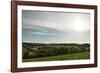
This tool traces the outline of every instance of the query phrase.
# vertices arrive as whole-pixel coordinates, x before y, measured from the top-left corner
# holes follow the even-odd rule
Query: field
[[[68,54],[55,56],[48,57],[38,58],[27,59],[23,59],[23,62],[27,62],[40,61],[49,61],[62,60],[75,60],[79,59],[77,60],[84,59],[89,59],[90,57],[90,56],[89,52],[81,52],[83,53],[78,53]]]
[[[49,61],[64,60],[76,60],[85,59],[89,59],[90,57],[90,45],[88,44],[75,44],[71,43],[73,44],[69,43],[71,44],[61,43],[57,44],[57,43],[50,44],[38,43],[23,43],[22,56],[22,61],[24,62],[28,62],[43,61]]]

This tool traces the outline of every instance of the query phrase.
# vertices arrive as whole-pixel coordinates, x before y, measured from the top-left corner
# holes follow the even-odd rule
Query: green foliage
[[[77,53],[67,54],[54,56],[46,57],[35,58],[29,59],[23,59],[23,62],[28,62],[41,61],[49,61],[62,60],[75,60],[79,59],[77,60],[84,59],[89,59],[90,57],[90,53],[88,52],[80,52],[82,53]]]
[[[32,44],[28,43],[23,43],[23,47],[22,52],[23,59],[38,58],[44,57],[53,56],[61,55],[74,53],[85,52],[90,50],[89,44],[34,44],[30,43]]]

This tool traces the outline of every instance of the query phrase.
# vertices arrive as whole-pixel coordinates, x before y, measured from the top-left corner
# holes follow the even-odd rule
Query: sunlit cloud
[[[55,12],[57,13],[53,12],[42,12],[27,10],[23,10],[22,15],[23,21],[22,19],[23,27],[23,42],[48,42],[46,43],[51,42],[51,43],[53,42],[57,43],[58,42],[63,42],[68,43],[66,42],[73,43],[88,43],[90,40],[90,21],[89,23],[90,16],[89,14],[81,13],[67,13]]]

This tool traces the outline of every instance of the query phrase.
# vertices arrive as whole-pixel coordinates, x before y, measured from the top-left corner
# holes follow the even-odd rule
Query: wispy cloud
[[[59,13],[51,12],[43,12],[39,11],[41,12],[37,11],[23,10],[23,24],[31,25],[35,26],[34,25],[44,26],[53,28],[61,30],[72,30],[76,31],[71,27],[75,27],[74,23],[75,24],[77,20],[78,19],[82,20],[81,23],[83,23],[84,30],[89,30],[89,14],[79,13],[63,13],[57,12]]]
[[[36,43],[41,42],[49,42],[53,43],[52,42],[56,43],[57,42],[70,42],[74,43],[72,42],[80,43],[89,42],[90,40],[90,34],[88,33],[90,33],[89,29],[90,31],[89,26],[89,14],[79,13],[61,13],[57,12],[59,13],[51,12],[41,12],[24,10],[23,13],[23,22],[22,20],[23,26],[23,42],[38,42]],[[81,19],[82,27],[84,27],[84,30],[82,31],[77,31],[73,28],[77,27],[75,25],[77,19]]]

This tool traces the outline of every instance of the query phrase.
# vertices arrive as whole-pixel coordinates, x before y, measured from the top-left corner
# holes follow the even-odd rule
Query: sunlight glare
[[[85,31],[86,29],[86,28],[84,20],[80,19],[75,19],[73,26],[73,30],[78,31]]]

